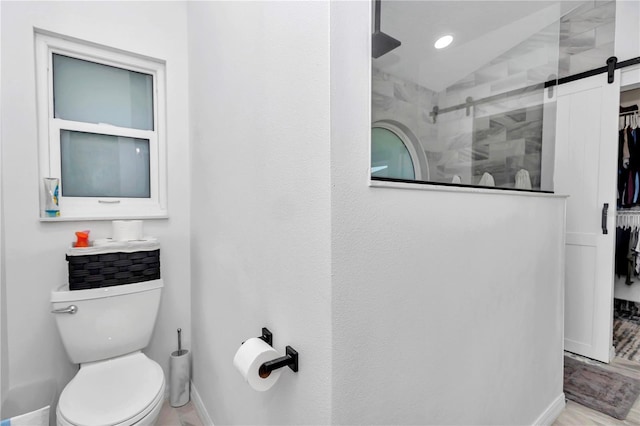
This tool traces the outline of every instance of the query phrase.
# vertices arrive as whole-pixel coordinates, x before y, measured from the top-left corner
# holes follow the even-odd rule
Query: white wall
[[[331,370],[330,211],[329,32],[329,7],[328,2],[189,2],[190,87],[192,152],[192,272],[193,380],[214,424],[327,424],[330,420]],[[276,386],[263,394],[250,389],[231,363],[242,341],[258,335],[264,325],[274,333],[274,347],[283,353],[286,345],[292,345],[300,354],[300,372],[285,370]]]
[[[332,422],[338,424],[532,424],[562,395],[563,301],[562,296],[564,199],[501,193],[480,193],[373,188],[366,186],[369,163],[370,29],[370,8],[367,2],[331,2],[331,61],[332,299],[333,345]]]
[[[109,223],[39,223],[38,213],[37,147],[33,66],[33,26],[168,60],[169,221],[147,222],[146,230],[162,239],[165,290],[161,312],[149,354],[165,367],[178,325],[189,335],[189,309],[191,303],[194,383],[215,424],[362,424],[453,423],[530,424],[562,393],[562,244],[564,200],[489,193],[414,191],[368,187],[370,106],[369,2],[227,2],[157,3],[2,3],[2,172],[6,251],[6,298],[8,359],[9,387],[53,377],[63,386],[74,370],[66,359],[48,308],[49,290],[66,278],[63,252],[75,230],[90,227],[97,237],[108,234]],[[278,351],[291,344],[300,352],[300,372],[285,371],[275,388],[262,394],[251,390],[232,367],[233,355],[243,340],[258,335],[262,326],[270,327]],[[188,138],[193,146],[189,161]]]
[[[146,234],[159,237],[162,249],[162,273],[165,283],[161,308],[152,341],[146,353],[161,364],[167,373],[169,353],[176,348],[176,327],[184,330],[185,347],[190,345],[190,282],[189,207],[190,201],[187,57],[186,4],[178,2],[4,2],[0,3],[2,10],[2,173],[5,232],[5,297],[2,301],[6,316],[7,337],[1,342],[7,356],[7,381],[9,389],[51,378],[62,388],[75,372],[75,367],[68,361],[49,310],[49,291],[66,281],[67,275],[64,254],[77,229],[90,229],[93,237],[107,237],[110,233],[110,221],[43,223],[39,222],[39,194],[34,63],[34,27],[166,60],[167,64],[167,127],[170,219],[145,222]]]

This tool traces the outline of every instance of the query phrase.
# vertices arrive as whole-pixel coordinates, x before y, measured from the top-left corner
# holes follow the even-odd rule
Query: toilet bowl
[[[159,365],[139,352],[109,360],[84,365],[62,392],[56,411],[59,425],[70,426],[127,425],[152,425],[161,408],[164,396],[165,383],[163,371]]]
[[[146,282],[94,289],[69,291],[65,285],[50,294],[57,325],[65,348],[72,362],[80,364],[80,369],[61,393],[56,411],[57,425],[72,426],[106,426],[153,425],[158,416],[164,400],[165,380],[162,368],[140,351],[148,345],[154,326],[163,285],[161,279]]]

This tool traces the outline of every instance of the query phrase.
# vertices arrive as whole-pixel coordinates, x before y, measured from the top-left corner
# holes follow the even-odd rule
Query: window
[[[591,58],[574,62],[594,46],[575,47],[584,30],[578,30],[571,25],[596,11],[611,12],[616,7],[578,7],[569,15],[564,15],[569,9],[555,2],[466,2],[464,17],[457,2],[437,1],[376,1],[371,42],[371,121],[372,125],[370,185],[398,187],[398,182],[418,185],[400,186],[427,189],[440,185],[454,191],[453,187],[477,187],[523,191],[552,192],[554,178],[556,78],[571,69],[591,62]],[[409,130],[418,143],[408,142],[397,131],[386,132],[375,129],[380,121],[392,122]],[[608,43],[612,36],[611,15],[594,25]],[[418,174],[412,145],[418,156],[427,158],[428,173]],[[380,151],[378,138],[383,134],[389,138],[384,152]],[[445,35],[453,41],[444,47],[435,42]],[[441,24],[443,16],[449,20],[446,30]],[[408,162],[413,159],[414,177]],[[402,150],[398,138],[404,143],[406,150]]]
[[[379,177],[423,181],[429,179],[429,172],[427,158],[419,142],[410,129],[398,122],[391,120],[381,120],[372,124],[371,163],[371,177]]]
[[[133,218],[166,217],[166,147],[164,117],[164,63],[138,55],[36,32],[36,62],[40,163],[40,178],[52,177],[60,179],[59,201],[61,216],[52,220]],[[41,196],[41,217],[44,217],[44,185]]]
[[[415,172],[413,163],[410,153],[400,137],[391,131],[383,128],[375,127],[372,129],[371,172],[372,176],[379,176],[415,180]]]

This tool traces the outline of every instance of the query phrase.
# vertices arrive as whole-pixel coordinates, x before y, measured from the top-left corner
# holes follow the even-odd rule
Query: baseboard
[[[210,417],[196,388],[192,380],[191,382],[191,398],[197,411],[200,418],[205,426],[214,426],[214,424]]]
[[[533,424],[533,426],[543,426],[552,425],[553,423],[559,416],[565,407],[566,404],[565,399],[565,394],[561,393],[547,408],[536,420]]]
[[[531,426],[550,426],[559,416],[565,407],[565,394],[561,393],[547,408]],[[192,380],[191,385],[191,398],[200,418],[205,426],[215,426],[209,415],[198,392]]]

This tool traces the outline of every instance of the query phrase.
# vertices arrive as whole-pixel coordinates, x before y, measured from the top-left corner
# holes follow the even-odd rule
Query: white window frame
[[[136,218],[168,218],[167,201],[165,82],[165,65],[164,61],[154,59],[69,38],[35,31],[36,71],[40,180],[40,217],[42,221],[79,220],[102,220]],[[61,177],[60,130],[66,130],[143,139],[149,140],[150,198],[100,197],[59,197],[60,216],[55,218],[46,218],[44,212],[45,198],[43,177]],[[101,64],[152,75],[153,79],[153,130],[142,130],[101,123],[97,124],[65,120],[54,117],[53,93],[53,53]],[[60,182],[62,195],[64,182]]]

